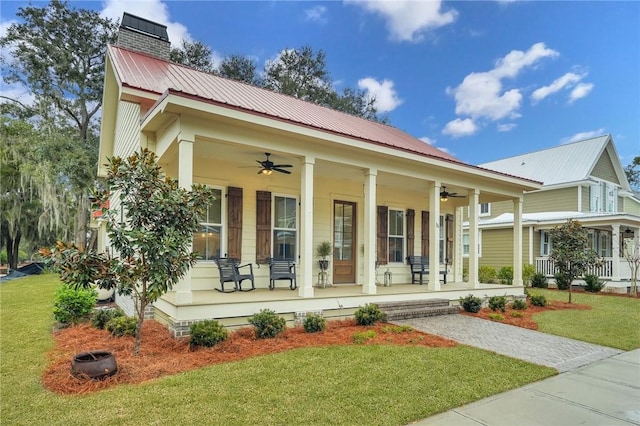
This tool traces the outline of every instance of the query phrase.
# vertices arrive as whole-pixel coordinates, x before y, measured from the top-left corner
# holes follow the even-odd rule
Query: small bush
[[[482,301],[480,298],[476,297],[471,294],[463,298],[460,298],[460,304],[466,312],[475,313],[479,312],[482,306]]]
[[[503,315],[496,313],[492,313],[488,315],[491,320],[498,321],[503,321],[504,319]]]
[[[80,289],[76,290],[64,285],[56,292],[55,297],[53,313],[55,320],[64,325],[76,324],[88,318],[92,312],[97,300],[97,292],[92,289]]]
[[[204,320],[190,325],[190,344],[191,348],[200,346],[207,347],[212,347],[228,338],[228,332],[217,320]]]
[[[257,339],[272,338],[285,331],[286,323],[285,319],[279,316],[273,311],[269,309],[263,309],[259,312],[248,318],[248,322],[254,326]]]
[[[384,333],[399,333],[410,332],[414,330],[411,326],[405,325],[388,325],[390,326],[386,326],[382,327],[381,331]]]
[[[535,266],[531,264],[523,264],[522,274],[522,278],[525,286],[529,286],[531,283],[531,281],[536,272],[535,270]]]
[[[598,276],[594,274],[588,274],[584,276],[584,280],[586,285],[585,287],[585,291],[595,293],[599,292],[605,287],[605,282],[600,280]]]
[[[354,343],[358,344],[362,344],[369,340],[374,339],[377,335],[377,333],[373,330],[368,330],[366,331],[358,332],[353,335],[353,339]]]
[[[568,277],[564,274],[560,273],[555,273],[554,277],[558,290],[568,290],[569,288],[569,281]]]
[[[514,299],[511,304],[512,309],[518,310],[522,310],[526,309],[527,305],[526,300],[520,299]]]
[[[511,317],[518,318],[522,318],[524,317],[524,313],[520,312],[511,312]]]
[[[492,283],[494,279],[496,276],[496,269],[490,266],[481,266],[478,270],[478,278],[481,283]]]
[[[311,313],[307,315],[303,321],[303,325],[305,332],[309,333],[318,332],[324,331],[326,327],[326,323],[325,318],[319,315]]]
[[[537,288],[548,288],[548,282],[547,277],[542,273],[538,272],[536,273],[535,273],[531,279],[531,286]]]
[[[92,326],[98,329],[105,329],[107,323],[112,319],[116,317],[124,316],[124,312],[120,309],[106,308],[108,309],[98,309],[93,312],[92,321]]]
[[[134,317],[120,316],[114,318],[107,322],[105,328],[114,336],[119,337],[130,336],[134,336],[136,332],[137,326],[137,319]]]
[[[507,300],[505,296],[494,296],[489,299],[489,306],[491,310],[495,312],[496,311],[500,310],[500,311],[505,313]]]
[[[513,283],[514,274],[513,267],[511,266],[503,266],[499,271],[497,275],[500,280],[502,284],[512,285]]]
[[[547,301],[545,296],[543,295],[531,295],[530,297],[530,301],[532,305],[536,306],[543,307],[547,305]]]
[[[379,308],[377,304],[372,303],[370,304],[365,304],[365,306],[360,308],[354,313],[357,324],[363,326],[372,325],[377,322],[386,320],[386,316]]]

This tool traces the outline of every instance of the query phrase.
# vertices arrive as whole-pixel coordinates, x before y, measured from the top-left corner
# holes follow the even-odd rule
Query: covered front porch
[[[431,289],[426,285],[403,283],[393,284],[389,286],[376,285],[376,294],[363,294],[362,285],[332,285],[324,288],[315,286],[314,298],[301,298],[296,292],[282,286],[272,291],[262,288],[247,292],[222,293],[212,290],[193,291],[193,302],[189,304],[177,303],[176,292],[169,292],[155,303],[155,318],[168,326],[177,337],[188,334],[190,324],[204,318],[214,318],[228,328],[247,326],[246,318],[263,309],[271,309],[286,319],[288,325],[292,326],[302,321],[307,312],[321,313],[326,319],[343,319],[351,317],[358,307],[371,303],[414,301],[433,299],[446,299],[453,305],[457,305],[460,298],[471,294],[484,300],[492,296],[523,297],[525,287],[497,284],[480,284],[472,285],[468,282],[459,281],[443,284],[438,291]]]

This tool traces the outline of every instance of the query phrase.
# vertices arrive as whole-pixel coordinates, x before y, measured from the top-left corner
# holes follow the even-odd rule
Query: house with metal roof
[[[462,211],[489,202],[505,202],[516,219],[511,242],[514,270],[522,267],[522,233],[519,225],[524,191],[535,191],[542,186],[537,181],[470,165],[396,128],[377,123],[243,83],[205,73],[168,61],[169,43],[162,26],[136,17],[123,19],[117,44],[107,47],[99,164],[114,156],[125,157],[142,148],[153,150],[166,174],[177,179],[183,188],[198,183],[210,186],[216,192],[200,230],[193,237],[193,246],[201,259],[175,288],[155,302],[153,316],[167,323],[177,336],[183,334],[191,322],[212,317],[229,326],[246,324],[245,318],[267,307],[292,321],[310,311],[320,311],[327,317],[348,315],[364,303],[443,299],[447,303],[473,292],[484,295],[523,296],[522,282],[516,280],[515,286],[482,285],[473,271],[465,283],[462,278]],[[222,293],[216,258],[233,259],[252,266],[255,291]],[[271,285],[269,259],[294,261],[297,286]],[[430,267],[422,285],[413,282],[406,260],[408,256],[428,256]],[[330,242],[332,249],[328,271],[321,270],[315,248],[322,242]],[[109,239],[103,229],[99,246],[108,249]],[[130,301],[118,295],[118,304],[130,311]],[[471,216],[470,227],[477,230],[477,215]],[[470,263],[477,262],[477,252],[471,249]],[[118,209],[118,199],[114,194],[110,206]]]
[[[534,265],[537,271],[552,277],[555,269],[549,258],[553,243],[549,237],[549,230],[564,223],[569,219],[578,220],[589,232],[591,246],[604,260],[603,265],[593,271],[612,285],[617,283],[624,288],[632,273],[623,255],[625,247],[640,231],[640,200],[630,187],[611,135],[605,135],[482,164],[481,167],[544,182],[542,188],[524,194],[522,222],[523,232],[523,262]],[[481,246],[480,265],[492,266],[497,269],[511,264],[513,260],[509,251],[502,248],[510,241],[514,221],[507,202],[482,204],[479,223]]]

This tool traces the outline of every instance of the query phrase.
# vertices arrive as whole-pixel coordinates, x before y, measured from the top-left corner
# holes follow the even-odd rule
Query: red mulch
[[[504,313],[499,311],[495,312],[488,308],[483,308],[477,313],[471,313],[461,310],[461,313],[465,315],[485,319],[534,330],[538,329],[537,323],[532,319],[533,315],[540,312],[558,310],[569,309],[588,310],[592,306],[573,303],[562,302],[560,301],[552,300],[544,307],[535,306],[528,303],[526,310],[516,310],[508,307]],[[500,314],[504,318],[501,320],[495,320],[489,317],[491,314]],[[513,313],[522,313],[522,317],[512,316]]]
[[[302,327],[290,328],[275,339],[256,339],[252,327],[243,328],[231,333],[228,340],[212,348],[190,349],[188,339],[174,339],[165,326],[148,319],[143,326],[140,356],[132,356],[134,339],[130,337],[112,337],[106,330],[99,330],[85,324],[57,331],[54,335],[56,346],[49,354],[50,364],[43,374],[43,383],[49,390],[61,394],[83,394],[98,391],[115,385],[140,383],[160,377],[199,368],[208,365],[236,361],[251,357],[290,350],[295,348],[353,344],[353,334],[375,329],[377,336],[364,344],[385,344],[439,347],[449,347],[457,345],[454,341],[414,330],[402,332],[386,332],[382,329],[390,324],[377,324],[369,327],[357,326],[354,320],[328,321],[326,331],[318,333],[306,333]],[[95,350],[108,350],[114,354],[119,370],[115,375],[99,381],[75,378],[70,372],[70,364],[74,354]]]

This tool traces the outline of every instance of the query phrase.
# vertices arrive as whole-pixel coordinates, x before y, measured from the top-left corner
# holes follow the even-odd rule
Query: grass
[[[215,424],[235,425],[256,424],[329,424],[340,425],[363,424],[402,425],[498,393],[551,376],[555,370],[462,345],[452,348],[431,348],[388,346],[337,346],[302,349],[213,366],[137,385],[121,386],[85,396],[60,396],[43,388],[40,377],[47,362],[47,352],[53,348],[52,329],[53,294],[60,284],[54,275],[40,275],[0,284],[0,340],[1,350],[0,375],[2,394],[0,409],[0,424],[60,425]]]
[[[589,305],[593,308],[589,310],[568,310],[543,312],[535,315],[534,320],[539,324],[539,331],[623,350],[629,350],[640,348],[640,299],[582,293],[572,293],[572,303]],[[542,294],[549,300],[569,301],[567,291],[559,291],[536,289],[530,289],[529,294]]]

